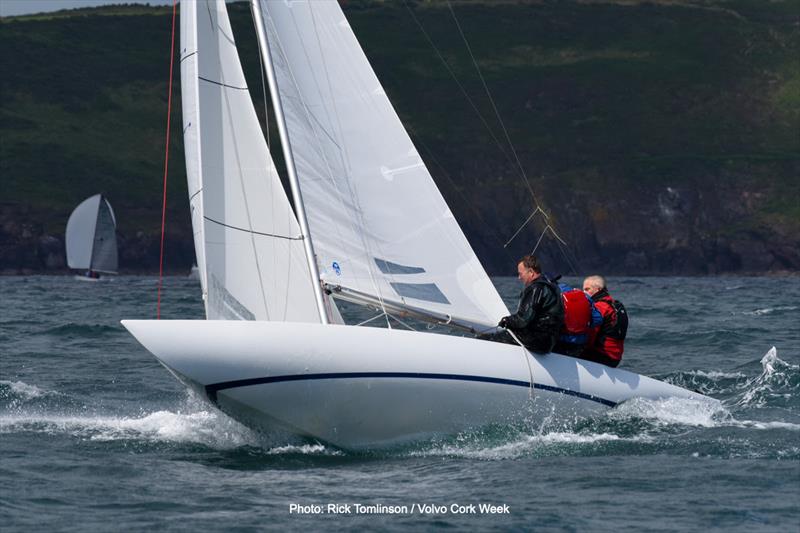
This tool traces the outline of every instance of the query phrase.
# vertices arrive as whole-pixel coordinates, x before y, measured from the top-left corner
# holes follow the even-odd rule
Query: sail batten
[[[336,1],[278,2],[258,0],[275,71],[277,95],[282,106],[295,165],[323,282],[345,285],[380,300],[393,301],[441,314],[462,316],[475,323],[494,325],[507,310],[450,211],[379,82]]]

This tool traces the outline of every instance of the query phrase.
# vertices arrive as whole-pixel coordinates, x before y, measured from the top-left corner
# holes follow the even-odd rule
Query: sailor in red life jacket
[[[624,340],[627,332],[628,320],[627,312],[621,302],[614,300],[607,291],[605,279],[600,275],[586,277],[583,284],[583,290],[589,295],[603,318],[601,326],[591,329],[588,342],[580,358],[615,367],[620,363],[624,348]]]
[[[603,323],[603,317],[588,294],[579,289],[575,289],[564,283],[558,283],[565,312],[564,320],[556,346],[553,348],[553,352],[580,358],[589,341],[591,335],[594,339],[593,331]],[[556,282],[560,277],[553,278]]]

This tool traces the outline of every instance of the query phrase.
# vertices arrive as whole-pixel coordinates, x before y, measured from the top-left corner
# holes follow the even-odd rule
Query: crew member
[[[558,286],[543,275],[537,258],[532,255],[526,255],[517,263],[518,277],[525,285],[521,293],[517,312],[500,320],[498,327],[511,331],[527,349],[537,353],[548,353],[552,350],[557,340],[564,318],[564,311]],[[515,344],[516,342],[508,332],[500,332],[495,334],[479,336],[484,339]]]
[[[603,317],[602,324],[591,331],[587,345],[580,358],[600,363],[608,366],[615,367],[619,365],[624,349],[624,340],[627,332],[628,320],[627,312],[621,302],[613,299],[606,288],[606,281],[602,276],[594,275],[586,278],[583,284],[583,290],[588,294]]]
[[[564,322],[557,343],[553,350],[554,352],[579,358],[586,347],[593,329],[599,327],[604,319],[589,295],[580,289],[573,288],[564,283],[558,283],[564,307]]]

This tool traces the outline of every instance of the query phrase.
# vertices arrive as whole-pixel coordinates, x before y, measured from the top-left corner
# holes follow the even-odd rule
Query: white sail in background
[[[183,0],[181,4],[181,46],[183,121],[187,175],[197,257],[209,319],[231,319],[320,322],[298,224],[279,179],[259,124],[240,64],[224,0]]]
[[[336,1],[277,1],[259,0],[290,141],[322,280],[385,300],[465,319],[480,324],[493,325],[508,311],[466,239],[407,134]]]
[[[65,235],[65,241],[68,266],[73,269],[91,270],[97,272],[116,273],[118,268],[118,252],[116,238],[116,220],[110,204],[100,193],[85,200],[75,208],[68,220]]]

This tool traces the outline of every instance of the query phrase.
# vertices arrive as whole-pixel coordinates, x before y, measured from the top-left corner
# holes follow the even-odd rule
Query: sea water
[[[592,418],[532,428],[494,427],[401,448],[361,453],[342,451],[318,442],[276,442],[233,421],[188,392],[118,324],[120,319],[155,317],[157,279],[125,276],[89,284],[67,277],[0,277],[0,527],[3,531],[62,530],[249,530],[303,528],[431,529],[435,527],[553,531],[799,531],[800,520],[800,280],[796,278],[611,278],[610,289],[628,308],[631,323],[622,367],[718,398],[719,407],[686,400],[632,401]],[[162,318],[203,318],[199,284],[173,276],[163,283]],[[515,279],[494,280],[512,309],[520,287]],[[350,321],[369,319],[370,313],[349,306],[343,311]]]

